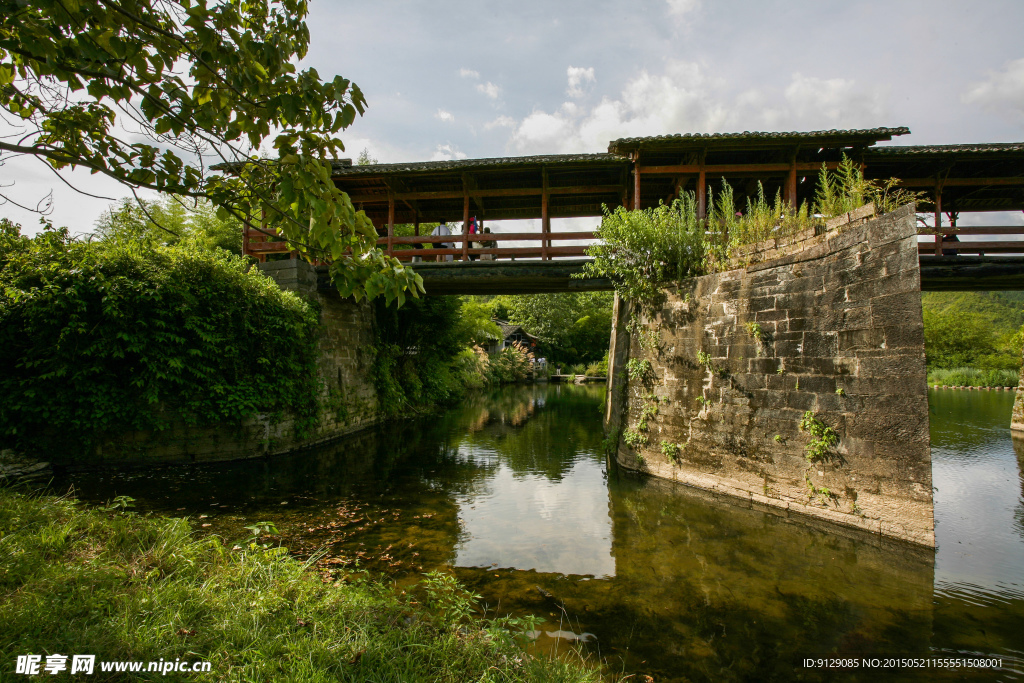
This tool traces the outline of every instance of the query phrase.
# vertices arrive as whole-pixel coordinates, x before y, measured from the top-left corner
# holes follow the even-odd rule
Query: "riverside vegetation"
[[[315,569],[264,543],[234,545],[193,535],[187,520],[145,517],[121,510],[88,510],[71,500],[26,495],[0,488],[0,588],[4,593],[0,639],[6,652],[97,652],[107,659],[150,660],[209,652],[216,680],[597,680],[582,664],[527,657],[515,639],[522,624],[514,620],[478,620],[474,599],[445,576],[429,576],[413,595],[400,595],[381,582],[324,579]],[[31,453],[87,456],[104,437],[135,429],[162,429],[170,409],[197,425],[242,418],[255,412],[294,413],[298,429],[314,428],[326,394],[315,377],[320,314],[315,304],[279,288],[224,242],[233,227],[192,212],[177,216],[170,202],[147,207],[175,230],[168,233],[128,204],[113,208],[94,235],[75,239],[68,230],[48,227],[31,239],[9,221],[0,222],[0,341],[7,351],[0,362],[0,447]],[[520,379],[529,360],[521,349],[508,349],[489,360],[466,347],[497,331],[487,307],[451,296],[408,301],[403,308],[379,304],[373,369],[386,415],[455,401],[469,380],[499,382]]]
[[[922,297],[929,385],[966,386],[1014,386],[1018,384],[1024,338],[1024,292],[926,292]]]
[[[102,441],[134,430],[167,430],[171,415],[179,415],[191,426],[240,421],[260,412],[279,420],[286,412],[295,417],[299,437],[316,429],[329,395],[316,376],[319,311],[316,303],[280,289],[241,256],[238,221],[218,219],[208,203],[188,208],[170,198],[136,207],[126,200],[103,215],[94,234],[76,238],[66,229],[49,226],[32,239],[21,234],[21,227],[6,220],[0,221],[0,341],[7,351],[0,360],[0,448],[87,458]],[[408,300],[402,308],[375,300],[376,343],[368,349],[382,413],[387,416],[409,415],[454,403],[470,388],[524,381],[530,374],[531,352],[516,345],[488,356],[481,348],[502,334],[492,319],[496,308],[543,334],[543,350],[601,363],[610,330],[610,298],[606,296],[545,297],[543,310],[507,296],[499,304],[473,297],[433,297]],[[568,319],[570,335],[546,334]]]
[[[450,575],[432,571],[416,588],[400,593],[387,584],[345,573],[317,571],[312,560],[304,563],[292,558],[267,535],[270,525],[253,525],[253,536],[233,544],[214,536],[198,537],[187,519],[142,515],[129,511],[130,501],[122,497],[106,507],[88,509],[69,498],[29,495],[0,487],[0,649],[7,653],[94,653],[103,661],[210,660],[211,672],[188,675],[194,681],[540,681],[579,682],[600,680],[600,673],[574,654],[560,659],[528,656],[521,647],[537,619],[480,618],[478,598],[461,589]],[[142,674],[131,679],[157,680],[160,676]]]

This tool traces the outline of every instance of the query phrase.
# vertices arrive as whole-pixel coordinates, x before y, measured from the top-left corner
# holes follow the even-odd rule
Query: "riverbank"
[[[957,368],[929,368],[927,374],[927,383],[929,387],[955,388],[964,387],[973,387],[977,388],[986,387],[1007,387],[1016,388],[1019,382],[1019,373],[1014,370],[986,370],[970,367],[959,367]]]
[[[125,509],[126,498],[109,507],[90,509],[72,499],[32,495],[0,488],[0,552],[5,558],[0,574],[0,649],[11,656],[3,668],[14,666],[15,655],[56,655],[95,654],[99,674],[99,661],[209,661],[209,671],[187,675],[192,681],[354,681],[377,680],[428,681],[597,681],[600,676],[577,659],[534,658],[525,654],[513,634],[524,630],[519,621],[477,619],[475,600],[446,575],[434,574],[409,593],[347,573],[317,572],[261,537],[255,542],[228,543],[215,536],[199,537],[187,519],[137,514]]]

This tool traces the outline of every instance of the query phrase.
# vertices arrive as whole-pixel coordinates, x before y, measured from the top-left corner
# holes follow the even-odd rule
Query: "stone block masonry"
[[[692,485],[927,546],[934,546],[930,444],[921,298],[914,206],[908,206],[876,219],[849,216],[847,223],[816,236],[812,230],[784,241],[764,243],[743,253],[744,267],[692,279],[669,291],[653,311],[642,313],[620,301],[615,312],[606,422],[610,433],[620,434],[615,456],[621,465]],[[631,314],[638,317],[637,335],[622,331]],[[816,454],[806,451],[812,440],[820,444]]]

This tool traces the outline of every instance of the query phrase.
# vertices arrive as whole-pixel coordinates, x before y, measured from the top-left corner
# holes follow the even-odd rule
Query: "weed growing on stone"
[[[665,441],[661,441],[661,453],[672,462],[678,462],[680,454],[685,448],[687,444],[682,444]]]
[[[648,443],[649,438],[646,433],[637,429],[627,429],[623,431],[622,438],[624,443],[632,450],[638,450]]]
[[[696,356],[698,364],[704,367],[709,372],[714,373],[718,371],[714,366],[710,355],[703,351],[698,351]]]
[[[800,430],[809,433],[813,438],[805,447],[805,457],[809,463],[819,462],[831,459],[833,455],[832,448],[839,443],[839,436],[834,430],[819,419],[813,411],[806,411],[799,425]]]
[[[649,360],[645,359],[630,358],[627,362],[627,373],[631,381],[641,381],[654,371]]]
[[[806,485],[808,489],[808,499],[810,500],[817,497],[818,501],[824,504],[831,502],[835,503],[838,497],[831,490],[823,486],[817,488],[810,479],[806,471],[804,475]]]

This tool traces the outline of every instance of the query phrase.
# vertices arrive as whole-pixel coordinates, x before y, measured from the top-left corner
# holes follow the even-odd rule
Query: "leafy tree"
[[[490,339],[497,339],[501,337],[501,331],[497,324],[492,320],[492,308],[487,304],[468,297],[463,297],[459,320],[455,328],[457,336],[462,340],[464,344],[470,346],[476,345],[485,347]]]
[[[608,349],[611,327],[612,294],[608,292],[579,292],[575,293],[546,294],[496,297],[491,304],[497,317],[505,317],[512,322],[522,325],[526,331],[539,338],[541,345],[541,354],[556,362],[583,363],[600,360]]]
[[[133,200],[127,199],[105,211],[98,220],[95,235],[105,241],[119,243],[131,242],[147,246],[171,246],[187,242],[207,249],[220,248],[240,255],[242,244],[242,227],[240,222],[232,216],[221,220],[211,203],[201,200],[188,207],[175,198],[166,197],[160,201]]]
[[[979,358],[996,352],[995,342],[992,332],[982,316],[964,311],[954,314],[926,311],[924,315],[926,352],[929,366],[943,368],[965,367],[975,365]]]
[[[139,187],[213,202],[222,218],[256,221],[281,234],[303,254],[330,258],[334,281],[343,295],[359,299],[383,294],[389,302],[422,291],[422,279],[375,247],[376,233],[371,222],[331,180],[330,159],[345,148],[337,135],[365,111],[365,98],[357,86],[339,75],[325,82],[314,69],[298,71],[294,65],[306,55],[309,43],[306,0],[255,0],[209,3],[204,0],[33,0],[0,0],[0,107],[23,127],[21,138],[0,140],[0,153],[35,156],[55,171],[76,166],[110,177],[136,191]],[[261,159],[254,153],[269,141],[279,159]],[[228,163],[229,174],[211,176],[209,162]]]
[[[922,295],[927,361],[930,369],[971,367],[988,370],[1018,370],[1021,364],[1021,347],[1024,342],[1024,312],[1015,292],[929,292]]]

